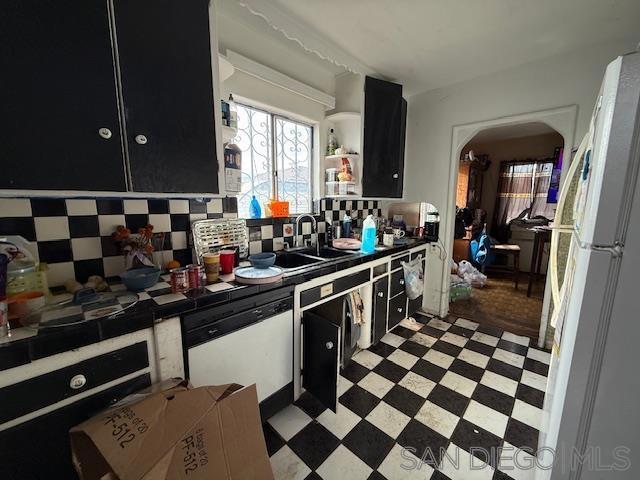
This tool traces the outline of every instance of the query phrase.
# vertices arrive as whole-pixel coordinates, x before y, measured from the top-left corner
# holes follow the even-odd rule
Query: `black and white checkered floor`
[[[308,393],[269,420],[264,427],[268,450],[276,479],[323,479],[327,480],[388,479],[447,479],[451,480],[533,478],[534,470],[517,468],[514,456],[521,467],[532,460],[528,452],[536,450],[550,354],[529,346],[529,339],[459,318],[454,324],[438,319],[417,315],[415,324],[405,323],[384,337],[377,345],[357,353],[340,378],[340,403],[337,415],[325,408]]]

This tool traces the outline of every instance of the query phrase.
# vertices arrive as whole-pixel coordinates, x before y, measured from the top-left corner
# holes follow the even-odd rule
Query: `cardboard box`
[[[273,476],[262,431],[255,384],[245,388],[235,384],[194,388],[185,382],[168,387],[156,388],[146,393],[136,394],[110,409],[71,429],[70,436],[74,466],[82,480],[136,480],[265,479],[273,480]]]

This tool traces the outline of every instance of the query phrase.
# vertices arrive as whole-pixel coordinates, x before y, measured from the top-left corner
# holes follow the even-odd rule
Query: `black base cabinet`
[[[100,411],[115,403],[128,395],[151,385],[150,374],[144,374],[101,392],[90,396],[47,414],[0,432],[0,477],[5,480],[72,480],[78,478],[72,463],[69,437],[68,432],[70,428],[90,418]]]
[[[389,301],[388,329],[390,330],[399,324],[403,319],[407,317],[406,307],[407,303],[407,297],[405,293],[401,293]]]
[[[408,302],[407,311],[407,316],[412,316],[422,308],[422,303],[423,297],[421,294],[420,296],[413,300],[409,300]]]
[[[53,0],[21,0],[4,2],[0,19],[0,55],[3,71],[0,105],[2,124],[0,129],[1,189],[164,192],[169,193],[219,193],[215,132],[209,1],[153,0],[71,0],[62,2]]]
[[[388,276],[385,276],[375,282],[373,286],[373,317],[372,321],[373,325],[373,339],[372,343],[375,344],[386,334],[387,330],[388,300],[388,287],[389,283]]]
[[[303,387],[318,399],[321,403],[335,412],[337,408],[337,393],[340,362],[341,332],[340,319],[331,319],[318,315],[312,311],[308,311],[303,314]]]

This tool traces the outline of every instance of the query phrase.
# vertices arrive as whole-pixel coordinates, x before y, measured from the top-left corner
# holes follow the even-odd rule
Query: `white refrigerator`
[[[572,163],[559,199],[558,212],[562,207],[571,178],[577,178],[578,188],[574,203],[572,224],[554,226],[552,242],[551,263],[556,259],[559,232],[571,232],[572,239],[562,286],[552,285],[555,306],[552,321],[556,328],[539,442],[539,461],[543,468],[536,469],[536,479],[635,479],[640,477],[640,281],[640,187],[637,182],[640,162],[640,53],[632,53],[618,58],[609,64],[596,102],[589,132],[580,146]]]

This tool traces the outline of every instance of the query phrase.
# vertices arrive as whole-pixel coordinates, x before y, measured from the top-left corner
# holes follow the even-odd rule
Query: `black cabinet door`
[[[407,317],[406,307],[407,303],[407,295],[403,293],[389,300],[388,328],[390,330],[399,324],[403,319]]]
[[[373,289],[373,324],[374,328],[373,335],[373,344],[377,343],[387,332],[388,296],[388,275],[374,282]]]
[[[115,78],[107,2],[92,0],[22,0],[3,2],[0,17],[0,56],[2,67],[0,95],[0,157],[2,168],[0,188],[30,189],[122,191],[126,189],[124,164],[117,107]],[[100,129],[107,129],[100,136]]]
[[[393,297],[405,291],[404,269],[399,269],[391,274],[391,279],[390,296]]]
[[[325,406],[335,412],[337,408],[337,393],[340,358],[341,327],[328,319],[309,311],[303,314],[303,387],[313,395]]]
[[[218,193],[218,167],[216,153],[208,0],[115,0],[115,15],[124,103],[126,130],[126,141],[129,153],[133,191],[209,193]]]
[[[387,197],[394,198],[402,196],[402,187],[404,152],[404,119],[406,115],[406,102],[403,101],[401,85],[369,77],[365,77],[365,85],[363,151],[363,197]]]
[[[0,463],[2,470],[0,477],[4,480],[26,480],[59,479],[72,480],[78,478],[72,464],[68,429],[90,418],[102,410],[130,394],[150,386],[150,375],[146,373],[56,410],[0,432]]]
[[[422,308],[422,303],[423,297],[421,294],[420,296],[413,300],[409,300],[408,303],[407,312],[407,316],[412,316]]]

